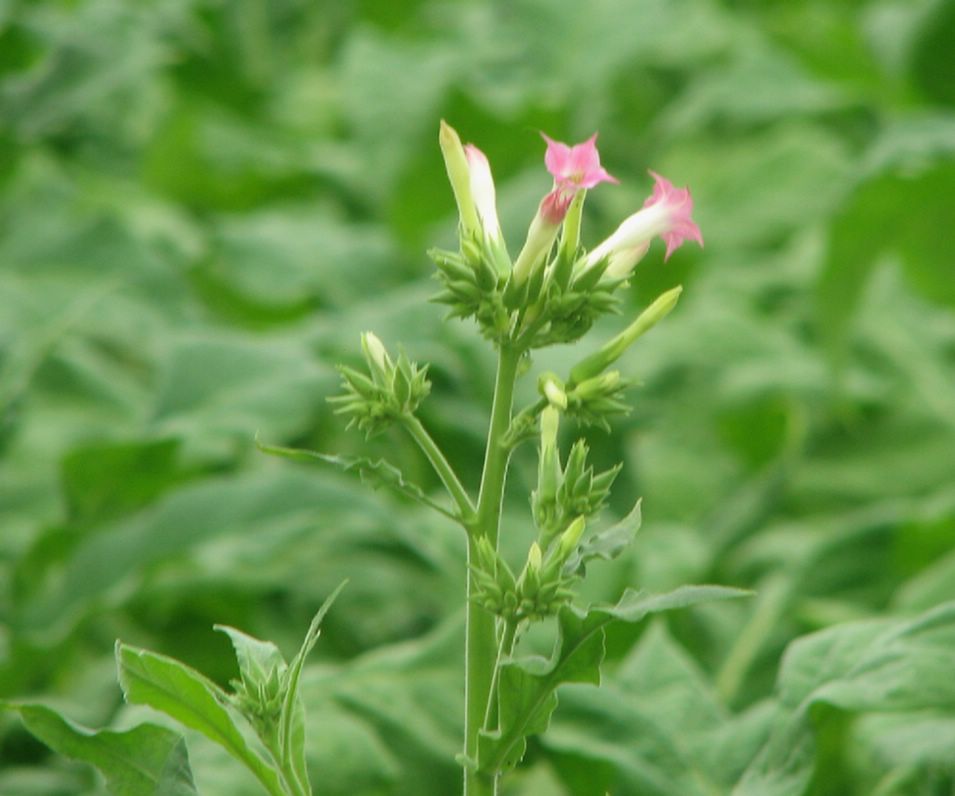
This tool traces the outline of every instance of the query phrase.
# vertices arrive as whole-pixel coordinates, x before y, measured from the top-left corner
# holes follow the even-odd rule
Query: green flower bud
[[[559,486],[560,476],[560,463],[556,443],[559,420],[559,413],[552,407],[547,407],[541,414],[541,443],[538,478],[538,494],[543,499],[553,499]]]
[[[399,355],[397,364],[392,361],[381,341],[372,332],[364,332],[361,337],[361,346],[371,378],[347,366],[339,366],[344,393],[326,399],[337,406],[336,413],[349,416],[349,426],[356,425],[369,437],[380,432],[397,418],[413,414],[420,403],[430,392],[430,383],[427,378],[427,366],[421,367],[409,360],[402,350]]]
[[[384,346],[378,337],[373,332],[362,332],[361,337],[361,346],[370,371],[376,383],[380,386],[385,387],[390,386],[393,376],[394,366]]]
[[[571,371],[570,378],[571,384],[579,384],[602,373],[607,367],[617,360],[636,339],[645,333],[670,313],[675,306],[682,291],[682,287],[678,286],[661,295],[632,323],[622,332],[608,342],[597,352],[581,361]]]
[[[575,490],[580,482],[589,475],[586,465],[586,461],[589,451],[589,447],[584,439],[578,439],[573,446],[569,455],[566,466],[564,470],[564,481],[568,489]]]
[[[614,393],[621,384],[621,375],[619,370],[613,370],[583,381],[574,388],[573,393],[574,397],[583,401]]]
[[[528,571],[540,572],[542,561],[542,552],[540,547],[536,541],[531,546],[528,553],[527,566]]]
[[[586,520],[584,516],[578,516],[565,531],[560,538],[558,545],[557,557],[562,563],[575,550],[583,534],[586,524]]]

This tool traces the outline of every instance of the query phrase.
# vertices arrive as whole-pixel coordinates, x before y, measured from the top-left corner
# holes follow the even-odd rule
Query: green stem
[[[510,424],[515,382],[521,350],[503,345],[499,353],[497,374],[476,518],[469,539],[469,563],[474,559],[476,540],[484,535],[496,549],[498,537],[503,494],[510,451],[500,443]],[[471,600],[473,582],[468,577],[468,592],[465,666],[465,756],[471,760],[477,760],[478,742],[491,689],[497,650],[494,616]],[[466,766],[464,780],[464,796],[493,796],[497,791],[497,777],[475,771]]]
[[[502,663],[504,656],[512,654],[515,641],[517,626],[516,622],[505,620],[492,675],[492,680],[484,717],[484,731],[491,731],[492,725],[497,722],[499,707],[497,697]]]
[[[516,374],[521,355],[519,350],[503,347],[500,351],[490,425],[477,509],[476,532],[480,535],[486,535],[496,548],[502,501],[509,451],[500,443],[510,424]]]
[[[467,492],[441,450],[418,419],[413,416],[407,416],[403,421],[406,428],[412,437],[426,455],[457,507],[461,522],[467,526],[474,520],[475,509]]]

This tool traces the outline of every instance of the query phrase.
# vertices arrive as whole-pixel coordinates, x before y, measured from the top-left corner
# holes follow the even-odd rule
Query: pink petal
[[[542,132],[541,134],[547,144],[547,150],[545,154],[545,164],[548,171],[558,180],[568,171],[571,158],[571,148],[565,144],[555,141]]]
[[[469,164],[473,165],[477,164],[486,167],[488,166],[488,160],[485,154],[477,147],[473,144],[467,142],[464,146],[465,154]]]
[[[587,173],[600,167],[599,154],[596,148],[596,143],[597,133],[594,133],[587,141],[573,146],[570,151],[570,166],[572,172]]]
[[[670,181],[651,170],[650,173],[655,182],[652,194],[644,203],[644,207],[660,206],[666,210],[669,217],[668,229],[660,234],[667,246],[665,260],[686,240],[693,240],[703,247],[703,240],[701,232],[691,217],[693,202],[689,188],[676,188]]]
[[[556,184],[573,191],[592,188],[601,182],[619,182],[600,166],[599,154],[596,147],[597,132],[586,141],[572,147],[552,139],[542,132],[543,137],[548,145],[545,155],[545,165],[554,178]]]

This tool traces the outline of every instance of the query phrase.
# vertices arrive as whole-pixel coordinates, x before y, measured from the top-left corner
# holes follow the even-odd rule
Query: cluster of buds
[[[606,370],[640,337],[670,313],[678,301],[683,288],[677,287],[662,294],[625,329],[594,353],[573,366],[566,382],[553,373],[545,372],[538,377],[538,389],[547,404],[585,424],[602,426],[609,431],[608,417],[628,412],[630,407],[619,398],[630,385],[617,370]]]
[[[471,599],[493,614],[515,624],[528,620],[537,620],[552,616],[573,598],[571,587],[577,576],[565,566],[576,550],[585,527],[585,517],[578,517],[569,524],[557,543],[545,554],[538,542],[532,543],[524,566],[519,576],[515,576],[508,565],[485,537],[480,538],[475,546],[476,555],[470,566],[474,586]]]
[[[617,369],[585,379],[579,383],[569,382],[565,384],[561,379],[551,372],[545,372],[538,378],[538,389],[549,405],[556,408],[585,425],[597,425],[609,431],[609,418],[615,415],[626,414],[631,407],[620,399],[622,395],[630,386],[630,382],[622,377]]]
[[[274,736],[278,726],[287,688],[287,667],[280,659],[266,669],[248,666],[240,666],[240,679],[233,679],[229,682],[234,692],[229,695],[230,701],[248,720],[259,737],[268,744]]]
[[[269,680],[249,685],[245,680],[233,680],[229,682],[236,691],[230,695],[230,700],[241,713],[247,718],[259,737],[266,739],[272,735],[279,722],[284,698],[284,692],[278,674],[273,670],[272,676]]]
[[[597,474],[587,462],[589,450],[585,440],[579,438],[572,447],[565,466],[561,464],[557,443],[559,415],[556,409],[549,407],[541,412],[538,484],[531,497],[532,510],[535,523],[541,534],[541,540],[546,550],[556,534],[575,518],[581,519],[595,515],[605,506],[612,484],[620,470],[621,464]]]
[[[362,333],[361,344],[367,367],[367,375],[347,366],[339,366],[344,394],[327,399],[337,405],[336,413],[349,416],[349,427],[355,425],[369,437],[381,432],[396,419],[413,414],[420,403],[430,393],[430,383],[427,378],[427,366],[421,367],[408,359],[404,352],[400,352],[396,363],[392,360],[381,341],[371,332]]]
[[[624,284],[656,235],[665,240],[667,258],[687,239],[702,244],[702,237],[691,217],[693,203],[687,188],[678,188],[653,171],[654,187],[642,209],[625,220],[614,233],[588,253],[580,247],[581,212],[587,191],[604,182],[619,182],[601,166],[595,135],[572,147],[546,137],[545,166],[553,178],[552,188],[542,199],[529,228],[524,245],[514,262],[510,260],[497,216],[495,184],[487,158],[474,144],[463,144],[455,131],[442,121],[439,140],[459,212],[459,251],[432,250],[431,254],[444,288],[435,300],[450,306],[452,317],[475,317],[484,335],[500,344],[517,342],[527,349],[574,341],[584,334],[598,317],[616,307],[615,289]]]

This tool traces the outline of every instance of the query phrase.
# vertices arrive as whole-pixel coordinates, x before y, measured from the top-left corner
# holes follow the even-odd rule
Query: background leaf
[[[0,707],[18,713],[26,729],[63,756],[94,765],[105,778],[110,792],[118,796],[141,796],[146,793],[173,796],[187,796],[196,792],[184,739],[166,728],[145,723],[125,732],[101,731],[95,732],[71,722],[52,709],[38,704],[3,703]]]
[[[120,701],[112,649],[115,637],[184,661],[222,687],[236,673],[228,640],[208,628],[221,622],[292,653],[323,600],[350,577],[301,676],[311,780],[331,794],[447,794],[459,787],[464,546],[459,527],[391,488],[372,492],[350,474],[263,457],[254,439],[392,465],[441,506],[441,486],[412,442],[396,429],[368,443],[343,429],[324,400],[337,389],[336,363],[357,364],[363,330],[427,363],[434,390],[421,417],[470,491],[478,487],[495,360],[471,324],[442,322],[425,249],[455,245],[455,207],[435,138],[440,117],[489,155],[508,247],[516,252],[549,180],[538,131],[573,144],[598,131],[602,162],[621,182],[589,193],[581,242],[591,249],[647,198],[650,168],[691,189],[706,249],[684,247],[662,265],[662,244],[650,247],[616,316],[604,318],[573,352],[562,345],[538,351],[516,390],[520,407],[536,400],[535,377],[594,352],[661,291],[682,283],[685,292],[665,327],[619,360],[635,409],[605,432],[584,430],[597,470],[623,462],[608,513],[623,518],[643,495],[641,531],[616,559],[590,559],[582,600],[614,604],[627,587],[665,594],[686,583],[725,583],[756,590],[756,597],[608,627],[602,689],[566,684],[548,733],[529,741],[524,764],[504,781],[515,794],[729,793],[779,723],[817,729],[799,775],[809,796],[902,796],[951,792],[950,709],[850,710],[819,701],[806,717],[776,691],[786,649],[870,619],[894,628],[955,598],[955,331],[951,271],[955,113],[951,101],[951,0],[728,2],[724,0],[515,0],[504,7],[474,0],[340,3],[181,0],[127,5],[104,0],[0,1],[0,622],[0,697],[54,705],[82,725],[122,732],[157,716]],[[102,794],[95,772],[46,750],[11,713],[0,718],[0,794]],[[212,740],[185,730],[195,782],[205,796],[258,795],[262,786]],[[523,561],[531,539],[527,497],[537,478],[532,445],[514,453],[500,541],[508,563]],[[527,654],[550,658],[554,627],[524,638]]]

